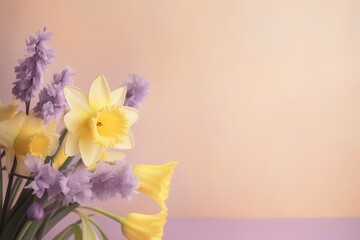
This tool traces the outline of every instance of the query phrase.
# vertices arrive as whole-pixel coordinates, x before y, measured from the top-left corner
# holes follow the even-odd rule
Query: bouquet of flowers
[[[149,82],[135,75],[121,87],[111,91],[104,75],[99,75],[92,84],[88,94],[73,86],[73,71],[67,67],[60,73],[54,74],[52,83],[40,90],[44,71],[54,58],[54,51],[44,43],[53,36],[45,28],[26,42],[28,55],[15,68],[16,78],[12,92],[17,100],[10,104],[0,104],[0,152],[1,156],[0,187],[0,239],[22,239],[26,240],[41,239],[62,219],[73,211],[79,216],[79,220],[71,224],[58,234],[54,239],[61,240],[70,238],[90,240],[98,238],[96,231],[100,234],[102,239],[108,239],[105,233],[89,212],[97,213],[108,217],[121,224],[121,232],[128,240],[158,240],[162,237],[168,211],[164,201],[168,198],[170,182],[176,162],[170,162],[161,166],[141,165],[132,165],[124,161],[123,149],[130,149],[134,147],[134,138],[130,129],[140,118],[139,106],[149,91]],[[139,192],[148,195],[159,204],[161,211],[152,215],[132,213],[122,217],[90,205],[95,199],[105,201],[118,195],[129,200]],[[39,91],[38,102],[32,107],[31,102]],[[19,109],[18,100],[24,103],[24,111]],[[3,185],[7,183],[6,192],[3,191]]]

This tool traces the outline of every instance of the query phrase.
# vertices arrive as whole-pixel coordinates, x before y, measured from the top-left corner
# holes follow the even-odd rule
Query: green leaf
[[[51,228],[52,228],[61,220],[78,206],[78,204],[73,204],[66,207],[62,208],[61,208],[55,212],[49,221],[44,228],[43,233],[44,237],[48,232]],[[29,228],[25,234],[23,238],[23,240],[33,240],[40,227],[41,227],[44,222],[45,218],[42,219],[37,221],[32,222],[32,223]]]
[[[31,240],[35,239],[35,236],[37,232],[42,225],[44,221],[44,217],[43,219],[35,221],[32,222],[24,235],[22,239],[23,240]]]
[[[79,204],[71,204],[66,207],[60,209],[54,214],[45,228],[44,233],[45,236],[50,230],[51,229],[60,221],[71,212],[79,206]]]
[[[82,240],[86,238],[83,238],[82,230],[78,224],[74,224],[73,227],[74,236],[75,240]]]
[[[80,220],[76,222],[72,224],[71,224],[54,237],[53,240],[60,240],[67,239],[72,235],[74,234],[75,236],[75,240],[78,238],[81,240],[82,240],[82,234],[80,226],[79,228],[79,223],[82,221]],[[79,232],[80,230],[80,234],[79,236]],[[80,239],[79,237],[80,235]]]
[[[73,224],[67,227],[53,238],[53,240],[66,240],[70,238],[74,233],[74,231]]]
[[[108,238],[104,232],[101,228],[99,224],[92,218],[88,217],[90,218],[88,218],[91,223],[96,227],[101,235],[103,240],[108,240]]]
[[[19,188],[21,185],[23,179],[21,178],[16,178],[16,179],[12,187],[11,192],[9,203],[11,207],[15,199],[18,194]]]
[[[33,198],[31,195],[17,210],[17,211],[12,214],[11,217],[6,224],[1,234],[2,239],[15,239],[16,235],[20,232],[19,231],[25,223],[26,221],[26,212],[28,208],[32,202]]]
[[[99,240],[93,228],[92,228],[89,220],[88,217],[79,211],[78,210],[74,210],[74,212],[78,214],[80,216],[82,224],[82,229],[83,239],[88,240]]]

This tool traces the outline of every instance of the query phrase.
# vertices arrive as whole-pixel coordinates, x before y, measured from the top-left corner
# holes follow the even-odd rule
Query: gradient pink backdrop
[[[76,72],[75,79],[77,86],[88,90],[93,79],[100,73],[104,73],[113,89],[130,73],[137,73],[152,81],[151,95],[143,106],[142,117],[135,127],[136,149],[128,153],[129,162],[159,164],[171,160],[179,161],[171,188],[171,196],[168,201],[170,217],[303,217],[360,216],[360,3],[356,1],[294,1],[194,0],[178,1],[156,0],[149,1],[91,0],[56,1],[40,0],[32,1],[0,0],[0,60],[1,102],[11,101],[10,89],[15,76],[13,69],[25,52],[24,39],[46,25],[55,37],[49,44],[56,48],[57,58],[47,72],[47,81],[51,80],[51,74],[69,66]],[[99,205],[120,214],[130,211],[155,212],[157,207],[148,197],[136,196],[132,203],[117,199]]]

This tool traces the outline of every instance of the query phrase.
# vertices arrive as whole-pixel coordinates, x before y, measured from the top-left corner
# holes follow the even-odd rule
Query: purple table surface
[[[258,240],[360,240],[360,218],[321,218],[299,219],[227,219],[195,218],[169,218],[165,227],[163,240]],[[105,218],[97,218],[97,220],[107,234],[110,240],[120,239],[125,239],[121,234],[120,225],[112,220]],[[54,230],[47,235],[44,239],[51,239],[62,229],[70,223],[77,220],[69,218],[57,224]]]

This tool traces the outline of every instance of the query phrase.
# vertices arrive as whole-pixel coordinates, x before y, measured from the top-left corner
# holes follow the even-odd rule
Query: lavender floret
[[[45,123],[49,123],[52,117],[57,121],[63,116],[64,110],[68,108],[68,105],[64,95],[64,87],[69,85],[73,85],[73,81],[72,77],[74,72],[67,66],[61,73],[53,75],[53,83],[42,89],[39,95],[39,101],[35,107],[34,111],[37,117],[44,119]]]
[[[32,97],[34,97],[36,92],[40,89],[41,83],[43,79],[43,72],[52,61],[54,58],[54,50],[46,46],[44,42],[52,38],[52,35],[45,27],[42,32],[40,31],[36,33],[37,37],[30,36],[29,40],[26,41],[27,49],[29,56],[22,60],[19,60],[19,66],[15,66],[16,79],[18,80],[13,83],[14,85],[12,92],[14,96],[24,102],[29,102]]]
[[[137,75],[134,74],[129,76],[130,78],[129,80],[125,82],[124,86],[128,87],[127,88],[127,91],[124,105],[127,106],[135,108],[140,109],[141,105],[145,98],[149,93],[150,89],[150,82],[141,77]]]
[[[138,177],[133,173],[131,165],[122,161],[118,161],[113,165],[103,162],[98,164],[95,171],[91,174],[91,178],[93,197],[103,201],[107,200],[116,196],[116,194],[120,194],[122,198],[130,199],[136,193],[139,186]]]

